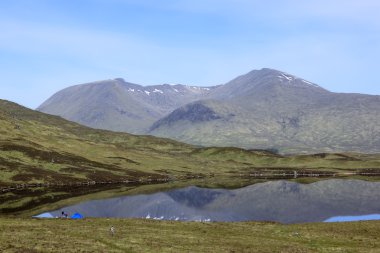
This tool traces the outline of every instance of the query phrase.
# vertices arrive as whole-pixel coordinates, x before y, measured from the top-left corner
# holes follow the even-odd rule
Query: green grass
[[[289,225],[270,223],[246,222],[242,223],[209,223],[158,221],[135,219],[93,219],[75,220],[53,219],[44,220],[32,219],[16,219],[0,218],[0,252],[7,252],[303,252],[380,252],[380,221],[345,223],[317,223]],[[117,229],[114,237],[109,234],[109,229],[112,225]]]

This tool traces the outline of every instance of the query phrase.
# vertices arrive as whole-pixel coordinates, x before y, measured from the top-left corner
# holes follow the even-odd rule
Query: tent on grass
[[[85,218],[79,213],[75,213],[70,217],[73,219],[80,219]]]

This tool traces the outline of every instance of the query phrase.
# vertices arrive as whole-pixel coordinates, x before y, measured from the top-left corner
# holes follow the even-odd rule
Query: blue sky
[[[0,5],[0,98],[11,100],[34,109],[51,95],[61,89],[74,84],[119,77],[131,82],[146,85],[169,83],[179,83],[205,86],[224,83],[251,70],[267,67],[284,71],[314,82],[332,91],[380,94],[380,14],[380,1],[370,0],[355,1],[351,0],[275,0],[259,1],[253,0],[64,0],[1,0]]]

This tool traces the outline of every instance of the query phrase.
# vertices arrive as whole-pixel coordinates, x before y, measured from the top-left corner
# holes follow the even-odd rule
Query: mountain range
[[[42,112],[61,116],[64,118],[90,127],[139,134],[145,134],[171,138],[188,143],[203,146],[232,146],[250,149],[270,149],[285,153],[303,153],[356,151],[360,152],[380,152],[380,96],[372,95],[337,93],[331,92],[314,83],[281,71],[266,68],[259,70],[254,70],[238,77],[222,85],[207,87],[167,84],[151,86],[143,86],[126,82],[120,78],[72,86],[58,92],[36,109]]]

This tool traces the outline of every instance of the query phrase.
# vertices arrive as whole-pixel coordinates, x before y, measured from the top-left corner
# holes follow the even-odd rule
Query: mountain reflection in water
[[[87,217],[131,217],[173,220],[196,221],[273,221],[284,223],[321,222],[335,216],[360,216],[380,213],[380,183],[355,180],[339,180],[335,179],[322,181],[310,184],[302,184],[286,181],[271,181],[233,190],[191,187],[146,195],[127,196],[101,200],[89,201],[66,207],[50,212],[53,216],[59,216],[62,210],[70,214],[78,212]]]

